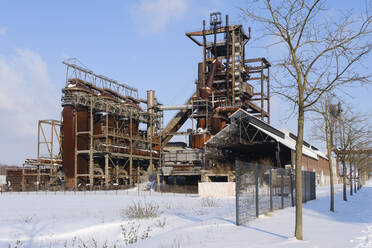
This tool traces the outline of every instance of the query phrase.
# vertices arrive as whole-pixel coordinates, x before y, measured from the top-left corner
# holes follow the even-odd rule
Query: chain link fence
[[[291,169],[275,168],[265,165],[248,163],[240,161],[235,161],[236,177],[236,224],[239,225],[245,223],[254,218],[272,211],[295,205],[295,178]],[[315,172],[303,172],[302,176],[303,178],[303,202],[310,200],[315,199]]]

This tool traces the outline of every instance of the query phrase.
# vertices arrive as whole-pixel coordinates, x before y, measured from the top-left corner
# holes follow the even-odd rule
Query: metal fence
[[[295,205],[295,197],[294,193],[295,185],[295,178],[291,169],[277,168],[272,168],[271,166],[235,161],[236,177],[236,224],[239,225],[245,223],[254,218],[277,209],[281,209],[287,207]],[[310,200],[315,199],[315,172],[303,172],[302,176],[303,178],[303,202]]]

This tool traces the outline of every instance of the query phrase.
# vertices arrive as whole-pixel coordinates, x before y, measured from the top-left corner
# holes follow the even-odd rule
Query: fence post
[[[270,201],[270,211],[273,211],[273,201],[272,186],[272,169],[270,166],[269,173],[269,185]]]
[[[285,208],[284,207],[284,169],[280,169],[281,173],[281,209]]]
[[[310,184],[309,186],[310,179],[309,181],[310,177],[310,173],[305,173],[306,175],[305,174],[306,179],[305,181],[306,187],[305,185],[306,193],[306,200],[305,200],[306,202],[310,200],[310,196],[309,198],[310,192]]]
[[[310,200],[310,178],[311,174],[310,173],[312,172],[306,172],[308,171],[304,172],[305,176],[304,175],[305,179],[305,202],[306,202]]]
[[[236,205],[235,203],[236,211],[236,224],[237,226],[240,225],[239,220],[239,166],[237,160],[235,160],[235,191]]]
[[[294,206],[294,202],[293,187],[293,176],[292,169],[290,169],[290,182],[291,198],[291,202],[293,208]]]
[[[255,184],[256,188],[255,193],[256,212],[256,216],[258,219],[259,215],[259,190],[258,173],[258,165],[256,162],[255,167]]]
[[[313,199],[311,200],[315,200],[316,198],[316,176],[315,172],[313,172],[312,185],[312,192],[313,192],[312,197]]]

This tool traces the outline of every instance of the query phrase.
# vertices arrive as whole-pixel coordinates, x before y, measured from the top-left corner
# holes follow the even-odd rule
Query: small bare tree
[[[361,171],[365,165],[367,165],[370,159],[369,158],[371,152],[372,152],[370,148],[367,147],[371,147],[369,143],[367,143],[366,142],[365,147],[358,149],[360,150],[355,151],[356,156],[354,156],[354,171],[353,169],[354,175],[353,174],[354,180],[354,186],[353,184],[354,193],[356,193],[360,188],[360,179]]]
[[[352,167],[352,172],[350,169],[350,183],[352,186],[350,185],[350,195],[357,192],[357,187],[356,183],[357,177],[357,172],[360,167],[363,167],[364,164],[368,163],[370,159],[371,149],[371,132],[367,124],[366,124],[361,128],[362,130],[361,137],[359,138],[354,146],[352,151],[350,153],[350,157],[349,166]],[[364,120],[367,120],[366,116]],[[359,172],[358,175],[359,177]]]
[[[333,166],[334,166],[332,158],[332,152],[334,149],[334,136],[336,124],[337,119],[340,117],[342,111],[341,108],[341,104],[331,104],[331,97],[335,99],[335,96],[330,94],[325,94],[316,105],[313,106],[313,111],[319,115],[314,116],[313,128],[315,128],[314,137],[321,141],[325,141],[326,145],[328,161],[329,168],[330,188],[330,211],[334,213],[334,183]],[[318,134],[317,130],[323,130]]]
[[[366,177],[368,179],[369,176],[372,172],[372,163],[370,158],[371,154],[371,150],[369,148],[368,151],[367,150],[365,154],[364,152],[364,157],[363,161],[359,164],[358,169],[358,188],[360,189],[365,182]]]
[[[350,13],[338,12],[335,16],[328,15],[324,0],[284,0],[280,1],[262,0],[248,0],[247,8],[242,9],[243,16],[249,21],[262,26],[264,30],[263,38],[269,36],[277,44],[283,44],[286,55],[276,63],[276,67],[281,70],[275,82],[276,86],[273,90],[282,96],[293,104],[297,110],[297,135],[295,164],[296,162],[296,213],[295,236],[298,240],[303,240],[302,207],[302,179],[301,174],[302,154],[305,114],[322,96],[326,92],[333,89],[341,84],[366,81],[368,77],[359,74],[355,67],[370,51],[372,46],[368,38],[371,33],[371,24],[372,20],[369,8],[366,7],[366,11],[357,16]]]
[[[349,165],[349,171],[350,195],[352,195],[352,166],[357,163],[363,153],[361,151],[365,150],[369,143],[370,136],[370,132],[368,127],[367,118],[363,114],[353,113],[348,108],[338,119],[338,129],[336,141],[338,142],[336,152],[339,160],[342,164],[343,188],[343,200],[347,202],[347,187],[346,183],[348,178],[347,177],[347,165]]]

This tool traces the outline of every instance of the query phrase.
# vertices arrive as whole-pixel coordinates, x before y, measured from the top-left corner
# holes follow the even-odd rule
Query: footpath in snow
[[[127,191],[67,192],[55,192],[5,193],[0,196],[0,247],[70,247],[104,247],[104,243],[109,247],[178,247],[320,247],[372,247],[372,182],[370,182],[353,196],[348,195],[348,202],[343,202],[341,185],[336,185],[335,205],[336,213],[329,212],[329,186],[317,187],[317,200],[303,204],[304,241],[298,241],[293,237],[295,209],[291,207],[271,213],[240,226],[235,226],[235,198],[202,199],[196,195],[174,194],[163,194],[152,192],[139,192],[134,189]],[[146,202],[159,206],[160,216],[155,218],[142,220],[131,220],[123,216],[123,211],[137,202]],[[128,234],[132,230],[138,234],[139,242],[126,246],[122,229]]]

